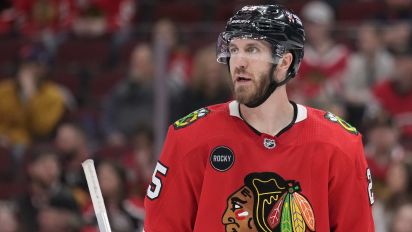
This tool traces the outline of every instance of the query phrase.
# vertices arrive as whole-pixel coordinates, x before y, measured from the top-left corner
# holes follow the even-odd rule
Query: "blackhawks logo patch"
[[[225,231],[240,231],[238,232],[247,231],[270,232],[276,231],[287,232],[296,232],[315,231],[315,217],[312,207],[306,197],[301,193],[302,191],[299,182],[292,180],[285,180],[280,176],[275,173],[267,172],[262,173],[251,173],[244,178],[244,185],[227,198],[227,206],[222,218],[222,223],[225,227]]]
[[[356,128],[352,126],[348,123],[339,117],[330,112],[326,112],[324,116],[325,118],[332,122],[337,123],[343,128],[347,131],[353,134],[358,135],[359,133]]]
[[[190,125],[199,119],[204,117],[210,112],[208,108],[201,108],[176,121],[173,125],[175,129],[179,129]]]

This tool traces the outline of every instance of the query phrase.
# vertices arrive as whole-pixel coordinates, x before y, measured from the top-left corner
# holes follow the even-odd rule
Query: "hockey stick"
[[[97,176],[93,159],[88,159],[82,163],[91,197],[94,209],[98,223],[98,225],[100,232],[111,232],[111,230],[106,210],[100,187]]]

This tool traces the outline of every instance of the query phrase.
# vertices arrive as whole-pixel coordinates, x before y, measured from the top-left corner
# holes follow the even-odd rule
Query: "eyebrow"
[[[243,46],[248,47],[255,46],[261,48],[266,48],[267,46],[263,43],[253,42],[249,42]],[[230,42],[229,47],[239,47],[236,44],[232,43],[231,44]]]
[[[244,201],[237,197],[233,197],[231,200],[232,204],[234,202],[238,202],[244,204],[248,202],[246,201]]]

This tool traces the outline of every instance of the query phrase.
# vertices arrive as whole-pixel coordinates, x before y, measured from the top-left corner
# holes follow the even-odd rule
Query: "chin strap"
[[[273,64],[271,67],[268,77],[269,77],[269,84],[264,94],[259,98],[249,103],[245,104],[247,107],[252,108],[258,107],[260,105],[267,100],[270,96],[276,89],[279,85],[274,79],[274,74],[273,74],[276,67],[276,64]]]
[[[277,88],[277,87],[281,86],[285,84],[291,79],[290,75],[287,74],[286,78],[282,81],[278,83],[274,78],[274,72],[277,66],[277,64],[272,64],[271,68],[269,72],[268,79],[269,77],[269,84],[267,89],[266,90],[266,91],[261,97],[250,103],[246,104],[245,105],[250,108],[255,108],[259,106],[267,100],[270,96]],[[227,58],[227,65],[229,73],[230,73],[230,64],[229,62],[230,58]],[[279,63],[281,60],[278,62]]]
[[[246,104],[245,105],[250,108],[255,108],[259,106],[265,102],[277,88],[277,87],[281,86],[285,84],[292,78],[288,74],[284,80],[280,82],[276,82],[276,81],[274,78],[274,71],[276,67],[276,64],[273,64],[270,70],[270,72],[268,76],[269,78],[269,83],[268,87],[265,92],[261,97],[250,103]]]

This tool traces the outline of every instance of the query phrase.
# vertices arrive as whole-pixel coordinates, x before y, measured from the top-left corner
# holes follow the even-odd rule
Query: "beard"
[[[248,85],[238,85],[235,83],[232,85],[234,94],[234,98],[241,104],[248,105],[252,105],[260,100],[265,94],[269,87],[269,79],[268,74],[261,74],[258,78],[254,79],[252,79],[250,84]]]

